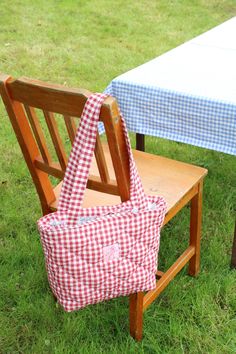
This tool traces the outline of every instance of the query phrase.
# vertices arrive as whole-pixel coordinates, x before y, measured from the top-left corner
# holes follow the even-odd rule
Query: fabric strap
[[[65,175],[59,200],[58,212],[68,213],[72,218],[84,215],[93,215],[89,212],[89,208],[83,209],[82,206],[84,196],[96,142],[96,138],[101,106],[108,95],[99,93],[95,93],[88,98],[84,107],[80,122],[70,155]],[[120,114],[127,150],[129,157],[130,179],[130,200],[124,203],[119,204],[115,206],[97,207],[97,212],[111,212],[123,207],[137,207],[141,208],[147,206],[147,198],[144,192],[140,178],[133,158],[129,137],[124,120],[121,114]]]

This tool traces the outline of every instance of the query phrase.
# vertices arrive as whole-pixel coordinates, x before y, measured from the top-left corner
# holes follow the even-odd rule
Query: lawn
[[[210,171],[205,181],[203,219],[202,256],[201,271],[197,278],[190,278],[185,268],[144,314],[144,340],[140,343],[135,343],[128,334],[128,298],[121,298],[89,307],[74,313],[65,313],[53,300],[47,281],[42,250],[35,222],[41,215],[40,205],[33,184],[2,103],[0,103],[0,299],[0,353],[170,353],[236,353],[236,272],[229,269],[235,213],[236,189],[236,160],[233,156],[152,137],[147,138],[147,151],[206,167]],[[236,15],[236,0],[142,0],[138,1],[130,0],[79,0],[33,0],[2,0],[0,20],[0,71],[16,77],[26,76],[77,87],[82,87],[95,91],[103,91],[112,78],[170,49]],[[188,240],[189,209],[187,208],[163,229],[160,256],[160,266],[164,268],[175,260]]]

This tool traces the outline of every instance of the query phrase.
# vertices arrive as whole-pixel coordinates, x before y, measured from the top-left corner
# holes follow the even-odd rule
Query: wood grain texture
[[[44,134],[34,108],[26,105],[24,105],[25,110],[26,112],[34,134],[36,140],[41,153],[43,159],[46,163],[50,164],[52,160],[52,159],[49,152]]]
[[[119,192],[117,184],[115,178],[114,180],[110,180],[109,183],[102,182],[100,176],[95,176],[90,174],[87,183],[87,188],[96,191],[103,193],[107,193],[108,195],[108,199],[112,195],[119,196]],[[45,163],[41,157],[37,157],[34,161],[34,164],[36,168],[54,177],[62,180],[64,177],[65,171],[62,170],[60,164],[58,163],[53,162],[49,164]],[[57,205],[59,197],[60,189],[57,189],[56,197],[53,203],[55,205]],[[53,206],[53,210],[57,209]]]
[[[145,192],[151,195],[160,195],[164,197],[167,203],[167,211],[164,223],[166,224],[170,218],[171,215],[176,215],[175,211],[185,206],[198,191],[198,184],[204,177],[206,173],[206,169],[170,159],[160,156],[133,150],[134,159],[141,177]],[[117,196],[99,194],[93,197],[92,196],[93,191],[86,190],[83,207],[90,207],[92,202],[95,205],[105,205],[109,202],[109,205],[116,204],[120,202]],[[111,179],[115,181],[115,174],[112,168],[112,163],[108,147],[104,142],[103,147],[109,170]],[[94,159],[93,161],[90,172],[94,176],[100,176]],[[55,192],[58,196],[60,192],[60,184]],[[57,200],[53,204],[53,208],[57,208]],[[148,165],[149,157],[151,162],[149,168]],[[175,170],[175,176],[173,176],[173,170]],[[150,177],[150,172],[153,175]],[[156,174],[155,171],[159,171]]]
[[[139,293],[132,294],[130,295],[129,300],[129,309],[130,329],[130,335],[138,341],[141,341],[143,334],[143,310],[144,292],[137,292]]]
[[[77,129],[76,126],[75,122],[73,118],[74,117],[67,116],[69,115],[64,115],[64,119],[65,123],[68,133],[71,143],[72,144],[73,144],[75,137]]]
[[[39,156],[40,152],[36,143],[28,122],[25,112],[21,103],[12,100],[9,94],[8,89],[8,82],[11,81],[11,77],[2,73],[0,76],[0,88],[1,96],[5,106],[13,128],[20,146],[27,165],[31,174],[34,183],[38,194],[40,198],[42,209],[44,215],[51,212],[50,204],[55,200],[55,197],[52,186],[47,174],[46,174],[39,170],[35,169],[34,164],[35,158]]]
[[[125,137],[124,139],[122,124],[120,118],[118,107],[114,100],[111,107],[111,115],[109,121],[108,119],[104,120],[104,124],[111,158],[112,163],[115,174],[120,195],[123,202],[129,199],[130,196],[129,191],[130,186],[129,175],[129,159],[128,152],[126,148]]]
[[[45,117],[46,122],[49,130],[56,153],[58,157],[59,162],[63,171],[67,170],[66,169],[67,163],[67,158],[65,150],[61,139],[56,121],[56,120],[53,113],[44,110],[43,112]]]
[[[104,153],[102,145],[99,134],[97,133],[95,149],[95,156],[97,164],[97,165],[101,179],[101,181],[105,183],[109,183],[110,178]]]
[[[8,90],[10,97],[14,100],[42,110],[49,111],[63,115],[74,117],[80,117],[87,99],[92,93],[86,89],[68,88],[62,85],[47,83],[42,81],[24,77],[17,79],[9,78],[8,83]],[[114,100],[112,97],[107,97],[101,110],[100,120],[103,121],[109,117],[111,105]]]
[[[143,310],[144,312],[147,308],[158,296],[166,287],[170,282],[188,262],[194,255],[195,254],[195,250],[194,246],[189,246],[182,254],[174,263],[162,276],[157,282],[156,289],[149,291],[144,297]]]

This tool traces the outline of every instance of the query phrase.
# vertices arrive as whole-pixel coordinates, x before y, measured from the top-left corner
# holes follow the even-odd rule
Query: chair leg
[[[137,292],[139,293],[132,294],[130,295],[129,299],[130,312],[129,310],[130,324],[130,334],[136,341],[140,341],[142,339],[143,321],[143,303],[144,293],[142,292]]]
[[[234,237],[232,248],[231,266],[231,268],[236,268],[236,220],[235,222]]]
[[[195,252],[194,256],[190,259],[189,264],[189,275],[194,276],[195,276],[199,273],[200,267],[200,246],[201,234],[202,212],[202,195],[203,183],[202,180],[199,184],[198,188],[198,192],[193,198],[191,201],[191,205],[190,226],[190,245],[194,246],[195,248]]]
[[[55,302],[57,303],[57,298],[52,291],[52,295]]]

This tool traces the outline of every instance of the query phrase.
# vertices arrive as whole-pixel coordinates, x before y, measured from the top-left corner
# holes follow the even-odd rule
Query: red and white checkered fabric
[[[101,94],[93,94],[88,99],[84,108],[80,123],[70,156],[63,183],[57,212],[44,216],[37,222],[45,255],[49,282],[53,292],[62,306],[67,311],[73,311],[88,305],[119,296],[126,295],[140,291],[146,291],[155,288],[156,282],[157,257],[159,248],[160,229],[165,215],[166,204],[162,197],[150,197],[145,195],[132,155],[128,134],[123,118],[121,117],[124,134],[129,155],[130,179],[130,200],[114,206],[106,206],[82,208],[82,203],[96,141],[97,128],[101,106],[107,95]]]

